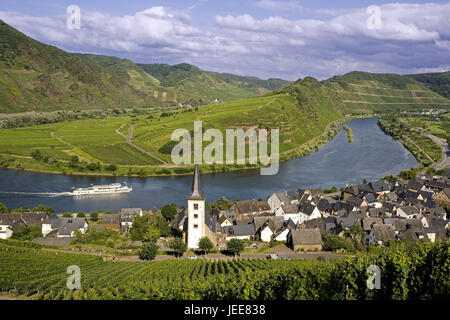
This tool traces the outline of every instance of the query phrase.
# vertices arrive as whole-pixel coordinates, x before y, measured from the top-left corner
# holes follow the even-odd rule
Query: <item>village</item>
[[[216,251],[226,250],[227,244],[232,239],[244,240],[248,246],[251,241],[255,243],[279,243],[294,252],[318,252],[325,249],[324,235],[329,234],[340,237],[345,237],[356,228],[363,231],[362,241],[365,245],[383,247],[394,241],[411,241],[438,242],[448,240],[450,232],[446,209],[450,204],[450,169],[443,176],[419,175],[413,179],[379,180],[357,185],[345,186],[342,191],[330,194],[319,188],[277,192],[272,194],[265,200],[250,200],[236,201],[226,210],[215,209],[208,211],[200,182],[200,174],[197,165],[194,174],[191,192],[187,199],[188,205],[180,210],[168,223],[173,231],[177,230],[189,249],[195,250],[199,248],[199,240],[207,236],[213,244]],[[22,227],[41,227],[42,237],[36,240],[41,243],[63,243],[67,244],[79,234],[86,234],[92,229],[106,229],[124,233],[129,232],[136,218],[146,215],[161,215],[160,211],[153,207],[148,213],[139,208],[124,208],[118,213],[106,214],[96,223],[91,223],[87,217],[60,217],[56,214],[49,215],[45,212],[0,213],[0,239],[9,239]],[[158,244],[164,248],[164,238],[159,238]]]

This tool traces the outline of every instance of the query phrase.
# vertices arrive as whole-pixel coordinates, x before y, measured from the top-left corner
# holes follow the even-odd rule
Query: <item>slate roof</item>
[[[320,229],[300,229],[298,230],[292,230],[290,231],[292,244],[295,245],[323,245]]]
[[[4,213],[0,215],[0,225],[10,226],[9,227],[13,232],[17,232],[20,227],[22,226],[26,226],[23,220],[22,219],[20,214]]]
[[[135,217],[139,215],[140,214],[142,209],[138,208],[122,208],[120,214],[120,219],[121,223],[124,222],[133,222]]]
[[[256,213],[266,212],[271,210],[269,205],[267,201],[257,201],[254,199],[250,200],[238,201],[235,204],[240,214],[251,214]]]
[[[48,214],[45,212],[25,212],[21,214],[22,219],[27,226],[37,226],[41,227],[44,220],[48,218]]]
[[[358,224],[360,223],[358,219],[351,218],[345,217],[338,217],[336,220],[336,225],[340,225],[344,228],[351,228],[354,224]]]
[[[367,217],[362,220],[362,226],[364,230],[365,231],[369,231],[372,229],[372,225],[375,224],[383,224],[383,219],[381,218],[371,218]]]
[[[324,211],[324,212],[328,210],[329,210],[330,206],[330,204],[328,200],[323,198],[324,199],[322,199],[317,203],[317,207],[320,211]]]
[[[369,184],[360,184],[359,186],[358,184],[359,193],[373,193],[373,189],[371,188]]]
[[[377,200],[374,194],[373,193],[369,193],[365,195],[365,200],[370,204],[377,202]]]
[[[282,226],[284,221],[284,217],[280,216],[275,216],[271,215],[273,216],[255,216],[253,219],[254,227],[255,225],[255,230],[259,230],[266,222],[270,220],[274,221],[276,225],[280,227]]]
[[[242,236],[254,236],[255,234],[255,225],[253,224],[238,224],[240,225],[227,226],[222,228],[222,233],[223,233],[229,236],[237,236],[235,237]]]
[[[85,218],[61,218],[61,223],[60,225],[58,234],[61,235],[68,235],[70,236],[72,232],[80,229],[84,227],[86,220]]]
[[[120,214],[105,214],[102,219],[102,224],[108,224],[112,225],[116,224],[120,224]]]
[[[384,181],[380,180],[378,181],[374,181],[369,183],[370,187],[372,188],[373,192],[380,192],[389,191],[390,189],[389,187]]]
[[[371,227],[374,233],[376,241],[381,241],[386,242],[390,240],[394,240],[395,238],[395,231],[394,227],[390,225],[379,224],[375,224]]]
[[[406,207],[402,207],[397,209],[401,209],[405,214],[410,215],[419,214],[420,212],[416,207],[412,206],[408,206]]]
[[[206,197],[202,190],[200,180],[200,175],[199,171],[198,164],[195,165],[193,180],[192,185],[192,189],[191,193],[188,197],[188,200],[204,200],[207,198]]]
[[[299,207],[299,211],[304,214],[310,216],[312,214],[316,207],[314,205],[310,204],[304,204],[304,205]]]
[[[294,214],[298,213],[299,210],[297,205],[291,204],[287,204],[289,205],[282,205],[281,207],[284,213],[287,214]]]

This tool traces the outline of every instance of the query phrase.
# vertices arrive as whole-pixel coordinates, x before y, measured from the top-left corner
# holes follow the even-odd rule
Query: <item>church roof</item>
[[[192,191],[188,198],[188,200],[205,200],[206,197],[202,190],[200,181],[200,177],[198,165],[197,163],[195,166],[193,181],[192,186]]]

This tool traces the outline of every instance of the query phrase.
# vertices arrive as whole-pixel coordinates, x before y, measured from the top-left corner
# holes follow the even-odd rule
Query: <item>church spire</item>
[[[192,191],[188,198],[188,200],[205,200],[206,197],[203,192],[201,188],[200,179],[200,177],[198,165],[197,163],[195,166],[193,181],[192,186]]]

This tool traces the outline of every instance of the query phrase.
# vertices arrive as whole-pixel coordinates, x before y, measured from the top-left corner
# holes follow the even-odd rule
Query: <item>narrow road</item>
[[[408,140],[419,150],[433,163],[433,167],[435,165],[435,161],[419,146],[411,139],[409,137],[405,136],[404,138],[406,138]]]
[[[171,165],[163,160],[155,156],[149,152],[133,143],[132,140],[133,133],[134,129],[134,125],[131,125],[129,129],[128,135],[126,136],[120,132],[120,130],[125,124],[122,125],[122,126],[115,130],[115,132],[123,137],[129,145],[143,153],[162,163],[166,167],[174,167],[174,165]]]
[[[420,133],[425,136],[431,139],[437,144],[441,147],[443,154],[443,160],[439,163],[435,164],[434,168],[438,170],[441,169],[450,167],[450,149],[445,139],[440,138],[423,131],[418,130]]]

